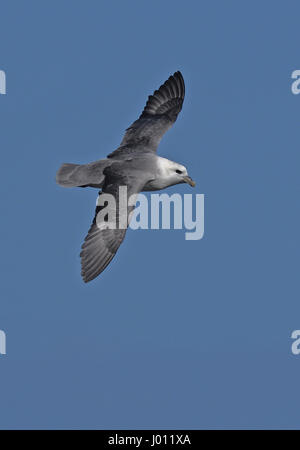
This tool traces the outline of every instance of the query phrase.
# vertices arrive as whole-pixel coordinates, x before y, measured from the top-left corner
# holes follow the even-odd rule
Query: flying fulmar
[[[125,209],[119,207],[120,187],[126,186],[127,192],[127,198],[136,198],[139,192],[158,190],[181,183],[187,183],[192,186],[196,186],[194,182],[188,175],[187,170],[183,165],[161,157],[157,156],[156,151],[161,139],[165,133],[173,124],[182,108],[185,94],[185,86],[182,74],[178,70],[149,97],[145,107],[141,115],[126,131],[120,146],[105,158],[83,165],[64,163],[58,171],[56,177],[57,183],[64,187],[91,187],[100,188],[99,199],[105,194],[111,194],[115,199],[116,227],[107,227],[107,218],[110,211],[99,222],[98,218],[105,205],[96,207],[95,217],[82,246],[81,256],[82,276],[84,282],[89,282],[98,276],[108,265],[116,253],[125,236],[134,205],[129,205]]]

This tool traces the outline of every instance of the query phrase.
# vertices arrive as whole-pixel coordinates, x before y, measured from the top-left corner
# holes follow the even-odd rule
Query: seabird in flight
[[[98,201],[104,193],[114,195],[115,202],[114,206],[115,210],[116,224],[114,229],[107,227],[107,217],[114,211],[109,211],[110,206],[105,205],[108,209],[105,217],[99,222],[98,217],[104,205],[97,206],[94,220],[91,226],[82,246],[81,257],[82,275],[84,282],[89,282],[98,276],[108,265],[116,253],[124,238],[134,206],[119,208],[119,194],[121,186],[127,186],[127,198],[137,197],[138,192],[159,190],[183,182],[195,187],[194,181],[188,176],[187,170],[183,165],[161,157],[157,156],[156,151],[161,139],[165,133],[173,124],[182,108],[185,94],[185,84],[181,73],[177,71],[157,90],[150,96],[141,115],[126,131],[120,146],[105,158],[84,165],[72,164],[63,164],[58,171],[56,177],[57,183],[64,187],[94,187],[100,189]]]

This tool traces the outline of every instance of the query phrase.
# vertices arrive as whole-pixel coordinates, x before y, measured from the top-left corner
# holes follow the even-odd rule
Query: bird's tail
[[[107,166],[111,164],[111,160],[107,159],[103,160],[98,160],[88,164],[82,164],[84,165],[66,163],[61,166],[58,171],[56,177],[56,182],[60,185],[64,187],[88,187],[102,188],[105,178],[104,171]]]
[[[78,168],[82,166],[77,164],[64,163],[59,169],[57,172],[56,177],[56,182],[60,185],[64,187],[71,187],[80,186],[80,181],[79,181],[77,176],[78,172]]]

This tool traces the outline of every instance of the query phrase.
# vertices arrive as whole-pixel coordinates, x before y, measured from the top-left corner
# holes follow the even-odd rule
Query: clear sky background
[[[0,68],[7,74],[7,95],[0,95],[1,197],[1,243],[0,328],[7,334],[7,355],[0,357],[0,428],[174,428],[300,428],[299,392],[300,356],[291,354],[291,331],[300,328],[299,271],[299,147],[300,97],[291,93],[291,71],[300,69],[299,36],[300,5],[298,1],[91,1],[21,1],[0,2]],[[160,144],[159,154],[185,164],[197,184],[196,191],[186,185],[174,186],[168,192],[205,193],[205,237],[199,241],[185,241],[183,231],[129,231],[115,259],[100,277],[86,286],[80,278],[80,245],[92,221],[97,191],[92,189],[63,189],[55,184],[55,173],[62,162],[86,163],[104,157],[119,145],[125,128],[141,113],[148,95],[177,70],[182,71],[186,84],[186,98],[179,119]]]

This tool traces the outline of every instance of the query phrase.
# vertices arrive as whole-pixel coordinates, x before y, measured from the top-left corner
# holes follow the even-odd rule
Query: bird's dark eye
[[[176,172],[178,174],[182,174],[182,171],[177,169]]]

